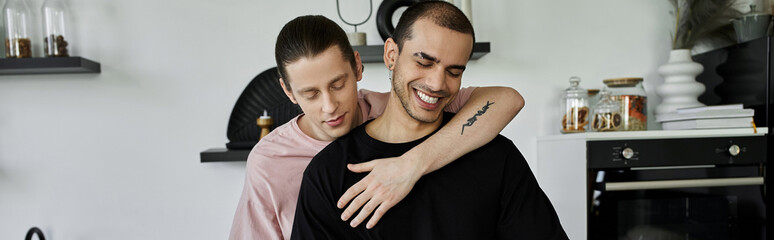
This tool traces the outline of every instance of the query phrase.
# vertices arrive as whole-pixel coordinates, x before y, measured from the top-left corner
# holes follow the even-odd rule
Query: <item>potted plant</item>
[[[703,71],[703,66],[692,60],[691,51],[698,43],[714,47],[736,44],[735,33],[730,21],[742,14],[733,7],[735,1],[731,0],[670,0],[674,6],[675,28],[672,38],[672,49],[667,63],[658,68],[658,73],[664,77],[664,83],[655,90],[662,99],[662,103],[657,106],[655,112],[657,120],[660,114],[675,112],[679,108],[703,106],[697,99],[705,91],[705,86],[694,79]]]

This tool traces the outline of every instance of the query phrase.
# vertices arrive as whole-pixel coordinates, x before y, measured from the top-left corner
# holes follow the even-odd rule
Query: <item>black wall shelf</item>
[[[207,150],[200,153],[200,158],[201,158],[200,162],[204,163],[205,162],[223,162],[242,161],[246,161],[249,154],[251,150],[249,149],[238,149],[216,148],[212,148]]]
[[[47,74],[70,73],[101,73],[101,67],[99,63],[90,60],[82,57],[52,57],[50,58],[4,58],[0,59],[0,75],[12,75],[35,74]]]
[[[359,52],[362,62],[367,63],[383,63],[384,45],[369,45],[365,46],[353,46],[354,50]],[[473,54],[470,60],[475,60],[482,57],[490,52],[490,42],[478,42],[474,43],[473,50]]]

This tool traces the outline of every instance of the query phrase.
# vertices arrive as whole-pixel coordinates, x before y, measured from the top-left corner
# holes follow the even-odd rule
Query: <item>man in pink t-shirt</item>
[[[383,112],[390,93],[377,93],[364,90],[358,91],[356,82],[362,79],[363,66],[358,53],[352,50],[343,31],[337,24],[322,16],[301,16],[287,23],[278,36],[275,55],[281,78],[280,83],[290,99],[301,107],[304,113],[275,129],[255,146],[248,157],[244,189],[238,205],[229,239],[289,239],[303,172],[313,157],[333,140],[348,133],[352,128],[378,116]],[[373,215],[365,226],[372,227],[387,210],[405,197],[420,177],[441,167],[490,141],[511,121],[524,105],[524,101],[515,90],[505,87],[462,88],[457,95],[448,97],[453,101],[445,111],[458,112],[461,116],[452,118],[448,124],[424,142],[400,157],[376,160],[348,167],[351,171],[371,173],[351,188],[339,200],[339,209],[351,201],[341,219],[346,221],[367,201],[379,203],[379,207],[363,213],[367,217],[373,210]],[[464,137],[458,127],[468,122],[463,116],[471,116],[488,101],[501,102],[513,108],[489,110],[493,113],[478,119],[475,125],[466,126]],[[356,226],[366,220],[356,217],[350,224]]]

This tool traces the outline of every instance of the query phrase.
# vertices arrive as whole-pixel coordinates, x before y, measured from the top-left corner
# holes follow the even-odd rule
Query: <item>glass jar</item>
[[[610,92],[613,100],[618,101],[621,106],[621,111],[623,122],[619,130],[622,131],[640,131],[647,130],[647,110],[646,106],[647,100],[647,95],[642,85],[643,79],[641,78],[618,78],[614,79],[608,79],[602,80]]]
[[[563,116],[561,121],[562,127],[561,132],[566,133],[585,132],[588,124],[589,105],[588,104],[588,91],[578,86],[581,80],[579,77],[572,77],[569,79],[571,86],[564,91],[562,95],[561,108]]]
[[[591,117],[591,130],[597,132],[612,131],[616,131],[620,129],[623,119],[622,119],[620,103],[612,98],[609,90],[603,90],[599,92],[599,101],[594,105]]]
[[[6,58],[31,58],[32,56],[31,44],[29,28],[31,13],[25,0],[7,0],[7,1],[3,8],[3,18],[5,29],[5,46]]]
[[[41,8],[42,18],[43,16],[44,42],[44,51],[46,57],[69,57],[68,42],[69,38],[66,31],[69,26],[68,22],[69,12],[63,0],[45,0]]]
[[[600,94],[599,96],[600,89],[587,89],[588,97],[589,108],[593,110],[596,103],[598,103],[600,100]]]

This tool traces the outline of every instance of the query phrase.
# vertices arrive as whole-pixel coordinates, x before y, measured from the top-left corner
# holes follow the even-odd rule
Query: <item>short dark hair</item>
[[[290,88],[286,66],[304,57],[314,57],[333,46],[337,46],[341,52],[344,59],[350,62],[354,72],[357,68],[353,50],[343,29],[334,22],[327,18],[319,15],[308,15],[298,17],[287,23],[281,30],[277,38],[275,49],[275,57],[279,74],[288,90],[292,89]]]
[[[427,19],[440,26],[451,30],[466,34],[470,34],[475,42],[475,35],[472,25],[469,20],[457,7],[450,3],[443,1],[427,1],[414,4],[407,8],[400,18],[393,34],[393,39],[398,46],[398,50],[401,51],[404,43],[412,38],[412,28],[415,22],[420,19]],[[471,55],[472,57],[472,48]]]

